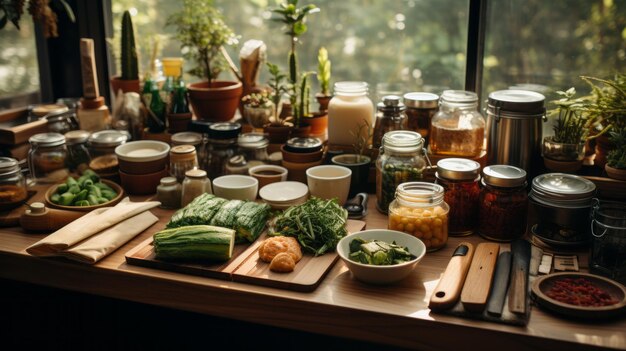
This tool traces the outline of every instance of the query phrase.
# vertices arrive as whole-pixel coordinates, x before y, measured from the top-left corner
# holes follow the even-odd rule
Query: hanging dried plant
[[[54,7],[61,7],[66,13],[71,21],[75,21],[74,13],[68,3],[64,0],[0,0],[0,29],[5,27],[9,21],[19,30],[20,28],[19,23],[25,7],[33,19],[41,24],[45,38],[58,37],[58,26],[57,28],[58,19],[57,14],[50,5],[53,4],[59,5]]]

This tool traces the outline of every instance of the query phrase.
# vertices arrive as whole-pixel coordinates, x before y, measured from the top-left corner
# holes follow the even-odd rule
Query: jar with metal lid
[[[17,160],[9,157],[0,157],[0,210],[4,210],[12,208],[22,203],[27,197],[27,191],[26,180],[22,174],[21,169]]]
[[[90,155],[94,158],[107,155],[115,155],[115,148],[120,145],[124,144],[128,139],[128,134],[122,131],[114,130],[102,130],[91,134],[88,140],[88,144]]]
[[[198,168],[198,164],[197,153],[195,147],[191,145],[178,145],[170,148],[169,163],[169,171],[170,175],[178,181],[183,181],[185,177],[186,172],[193,169]]]
[[[68,154],[64,135],[57,133],[42,133],[36,134],[29,138],[29,142],[31,146],[28,156],[28,161],[31,177],[38,183],[56,183],[66,178],[69,172],[66,165],[67,154]]]
[[[376,161],[376,183],[377,209],[383,213],[387,213],[388,207],[394,198],[397,186],[402,183],[421,180],[423,177],[423,172],[426,167],[426,160],[430,164],[423,147],[423,139],[418,133],[410,131],[392,131],[384,135],[378,157]]]
[[[207,177],[207,172],[203,170],[197,169],[186,171],[184,180],[182,186],[181,207],[185,206],[198,196],[204,193],[212,193],[211,181]]]
[[[160,180],[160,183],[157,187],[157,200],[162,203],[159,207],[169,209],[176,209],[181,207],[182,185],[177,182],[176,178],[172,177],[165,177]]]
[[[494,241],[508,242],[520,238],[525,234],[527,225],[528,199],[526,188],[526,172],[519,168],[507,165],[494,165],[483,168],[482,188],[479,199],[479,219],[478,232],[481,236]]]
[[[226,164],[231,157],[234,156],[237,150],[237,137],[241,132],[242,126],[238,123],[214,123],[209,126],[208,131],[208,145],[209,147],[204,167],[207,172],[209,178],[212,179],[225,174],[225,168]]]
[[[479,214],[478,208],[480,192],[480,163],[471,160],[459,158],[446,158],[437,162],[436,183],[442,186],[445,191],[444,200],[450,206],[449,221],[449,232],[450,236],[464,236],[472,234],[477,227]]]
[[[435,251],[445,246],[448,240],[448,220],[449,206],[444,200],[444,191],[443,187],[437,184],[422,182],[410,182],[400,184],[397,188],[395,199],[389,206],[389,218],[388,229],[402,231],[418,238],[423,241],[426,247],[427,251]]]
[[[269,144],[269,140],[263,134],[259,133],[244,133],[240,134],[237,140],[239,154],[243,155],[243,156],[247,162],[256,161],[260,162],[260,164],[268,162],[268,155],[267,148]]]
[[[87,141],[90,135],[89,132],[81,130],[73,130],[64,134],[68,151],[68,156],[66,162],[70,171],[75,172],[82,172],[88,168],[91,160],[91,157],[87,148]]]
[[[542,121],[546,121],[546,111],[544,105],[545,97],[540,93],[524,90],[503,90],[490,93],[486,110],[487,118],[486,128],[487,132],[487,142],[488,164],[508,164],[527,170],[531,176],[541,163]]]
[[[594,199],[592,204],[591,217],[591,231],[593,239],[589,261],[589,268],[591,273],[602,275],[626,285],[626,204],[622,202],[602,201]]]
[[[329,103],[328,110],[328,143],[332,145],[352,145],[354,141],[354,137],[348,131],[360,131],[360,137],[365,138],[369,131],[364,128],[359,127],[365,124],[371,126],[373,125],[374,111],[374,106],[368,95],[369,87],[366,82],[336,82],[334,85],[334,94]]]
[[[465,157],[479,157],[483,150],[485,126],[485,120],[478,110],[478,98],[477,94],[469,91],[453,90],[445,90],[441,97],[439,110],[433,117],[431,123],[429,146],[432,154]]]
[[[193,132],[181,132],[171,135],[171,142],[172,146],[183,145],[193,145],[198,152],[202,145],[203,137],[201,133]]]
[[[400,97],[395,95],[389,95],[383,97],[381,102],[377,104],[377,109],[375,125],[373,135],[372,144],[374,148],[380,148],[383,136],[387,132],[398,130],[408,130],[407,117],[405,113],[406,108],[402,102]]]
[[[421,92],[413,92],[404,94],[403,98],[406,109],[406,114],[408,118],[408,130],[417,131],[425,140],[424,144],[427,146],[429,142],[429,137],[432,119],[438,110],[439,96],[433,93]]]
[[[588,244],[591,239],[590,227],[591,221],[590,219],[592,200],[595,195],[596,187],[594,183],[579,176],[561,173],[547,173],[534,178],[529,196],[530,206],[531,231],[533,235],[548,244],[557,245],[565,245]]]

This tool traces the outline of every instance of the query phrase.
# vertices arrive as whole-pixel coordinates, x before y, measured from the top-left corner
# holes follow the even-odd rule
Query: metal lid
[[[68,106],[60,104],[42,104],[40,105],[32,105],[31,112],[36,116],[41,117],[61,114],[69,111]]]
[[[288,140],[285,146],[285,150],[292,152],[299,153],[307,153],[314,152],[318,151],[322,149],[323,145],[321,140],[317,138],[308,138],[296,137]]]
[[[58,133],[41,133],[33,135],[29,138],[29,142],[31,145],[38,146],[50,147],[62,145],[65,143],[65,138],[62,134]]]
[[[382,98],[382,102],[377,103],[377,110],[384,112],[392,112],[403,111],[406,109],[405,105],[401,101],[401,97],[396,95],[387,95]]]
[[[202,143],[202,136],[200,133],[192,132],[180,132],[172,135],[171,140],[172,144],[179,145],[198,145]]]
[[[476,93],[470,91],[456,90],[445,90],[441,96],[441,100],[452,103],[474,103],[478,101],[478,97]]]
[[[241,132],[242,126],[238,123],[214,123],[209,126],[208,134],[210,139],[236,139]]]
[[[85,143],[88,139],[90,135],[90,132],[82,130],[74,130],[68,132],[64,134],[66,141],[67,145],[72,145],[76,144]]]
[[[240,147],[248,149],[259,149],[266,148],[269,144],[269,139],[264,136],[263,134],[259,133],[244,133],[239,135],[237,143]]]
[[[437,108],[438,104],[439,96],[435,94],[431,93],[423,92],[410,92],[403,95],[404,103],[407,107],[416,108],[425,108],[423,109]]]
[[[393,131],[385,133],[382,140],[382,145],[385,151],[390,152],[399,152],[406,153],[415,152],[419,150],[423,147],[423,142],[424,140],[419,133],[412,131],[406,131],[402,130],[400,131]]]
[[[488,105],[499,107],[501,111],[525,114],[544,114],[544,104],[545,96],[536,92],[525,90],[516,90],[510,89],[508,90],[502,90],[493,92],[489,94]]]
[[[174,177],[165,177],[160,179],[160,184],[163,185],[172,185],[177,184],[177,179]]]
[[[204,134],[208,134],[209,132],[209,127],[215,122],[211,122],[203,120],[192,120],[189,124],[189,130],[199,133]]]
[[[596,187],[594,183],[582,177],[575,175],[560,173],[547,173],[534,178],[532,182],[532,188],[530,194],[530,198],[546,205],[552,205],[571,208],[580,207],[590,207],[592,198],[595,196]]]
[[[172,147],[170,150],[171,153],[176,154],[183,154],[194,153],[196,150],[194,146],[192,145],[179,145]]]
[[[202,178],[207,176],[207,174],[205,170],[197,169],[193,169],[185,172],[185,176],[187,177],[194,178]]]
[[[480,175],[480,164],[477,162],[472,160],[460,158],[446,158],[438,161],[437,164],[437,169],[436,176],[452,180],[474,180]]]
[[[7,157],[0,157],[0,177],[14,174],[19,172],[20,170],[19,164],[17,160],[13,158]]]
[[[526,173],[524,170],[514,166],[506,165],[493,165],[491,166],[487,166],[483,168],[483,181],[487,184],[500,187],[514,187],[523,186],[526,182]]]
[[[89,143],[95,146],[100,147],[109,147],[118,146],[125,143],[128,139],[128,135],[122,131],[114,130],[103,130],[91,134],[89,138]]]

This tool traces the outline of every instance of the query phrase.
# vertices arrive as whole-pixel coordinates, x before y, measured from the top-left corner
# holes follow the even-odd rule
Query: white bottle
[[[329,101],[328,114],[328,143],[331,145],[353,145],[355,137],[349,132],[355,133],[359,130],[359,126],[367,122],[372,129],[374,118],[374,106],[368,95],[368,84],[365,82],[349,82],[338,82],[334,84],[334,97]],[[361,128],[361,137],[366,137],[368,132],[366,128]]]
[[[194,199],[198,196],[204,193],[212,194],[212,189],[210,180],[207,177],[206,171],[198,169],[193,169],[185,172],[185,178],[183,182],[182,187],[181,206],[183,207],[190,203]]]

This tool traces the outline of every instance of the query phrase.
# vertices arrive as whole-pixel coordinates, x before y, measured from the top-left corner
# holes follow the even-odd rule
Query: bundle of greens
[[[273,227],[270,231],[270,235],[279,235],[295,237],[302,247],[304,251],[318,256],[330,251],[335,250],[337,244],[340,239],[347,235],[346,223],[347,219],[347,211],[338,204],[336,200],[325,200],[313,197],[303,204],[291,207],[285,211],[275,219]]]

